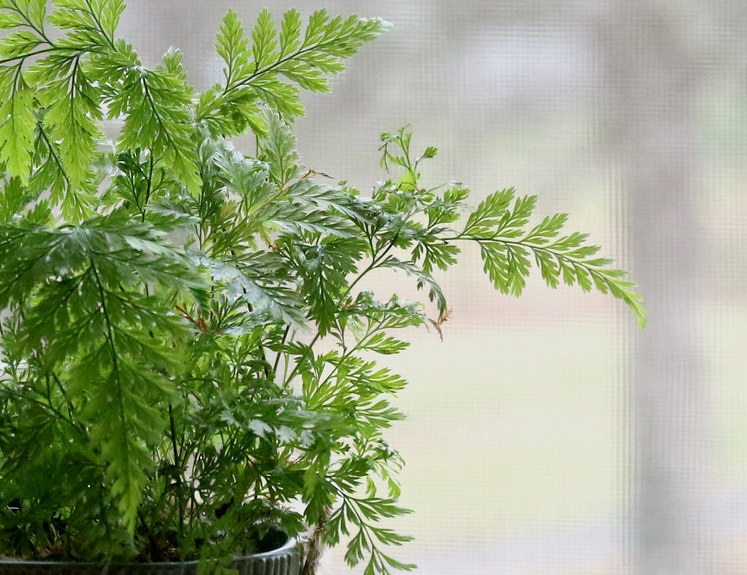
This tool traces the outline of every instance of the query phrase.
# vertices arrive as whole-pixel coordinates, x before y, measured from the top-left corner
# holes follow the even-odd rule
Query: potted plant
[[[506,188],[471,206],[468,188],[454,183],[428,190],[421,182],[421,164],[437,154],[432,146],[417,154],[406,129],[382,135],[381,152],[387,179],[367,195],[303,167],[295,149],[292,121],[303,113],[298,90],[327,91],[327,76],[343,70],[343,60],[389,27],[383,20],[334,17],[318,10],[304,23],[298,11],[286,11],[278,24],[263,10],[249,36],[233,11],[224,16],[215,46],[224,63],[224,80],[200,95],[188,84],[177,50],[169,50],[156,68],[143,67],[131,45],[115,34],[123,0],[2,0],[0,4],[0,168],[0,289],[2,369],[0,380],[0,548],[2,572],[79,564],[93,571],[155,564],[155,569],[237,566],[233,558],[259,553],[261,561],[285,561],[285,573],[313,573],[320,550],[349,536],[346,559],[351,564],[367,562],[367,574],[407,568],[385,550],[409,539],[379,524],[406,511],[397,505],[399,456],[384,439],[385,430],[402,416],[391,400],[406,382],[378,359],[407,348],[395,330],[431,323],[440,329],[450,310],[433,272],[455,264],[462,243],[478,243],[489,279],[501,293],[520,295],[533,262],[550,288],[562,282],[609,293],[629,305],[642,323],[645,315],[633,285],[579,233],[564,233],[565,214],[555,214],[530,224],[536,201]],[[425,304],[367,290],[368,277],[379,272],[406,273],[427,295],[437,314],[428,320]],[[257,141],[251,150],[238,152],[232,140],[249,132]],[[118,126],[111,142],[104,139],[102,123]]]

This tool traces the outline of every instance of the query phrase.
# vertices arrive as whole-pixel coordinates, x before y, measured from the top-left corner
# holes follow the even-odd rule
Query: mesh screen
[[[400,399],[410,418],[390,434],[406,458],[403,503],[416,511],[396,526],[417,538],[396,556],[429,574],[660,575],[747,573],[747,374],[744,351],[747,340],[745,187],[747,46],[747,4],[739,0],[460,0],[324,1],[329,11],[386,17],[396,28],[352,60],[330,95],[306,97],[308,117],[298,122],[299,150],[306,165],[366,189],[383,176],[378,166],[378,134],[409,122],[419,145],[437,144],[440,156],[425,173],[428,182],[457,179],[473,187],[475,201],[498,188],[513,186],[522,194],[540,194],[539,212],[569,211],[573,227],[590,233],[640,283],[650,314],[650,327],[641,332],[623,307],[600,295],[545,290],[536,277],[521,300],[498,296],[482,276],[478,253],[466,252],[463,264],[442,279],[454,309],[442,343],[434,332],[416,332],[413,346],[394,363],[413,382]],[[237,10],[249,28],[264,5],[278,15],[292,4],[276,1],[131,0],[121,31],[150,64],[170,45],[182,46],[192,81],[204,89],[221,75],[211,47],[220,19],[229,6]],[[324,573],[348,573],[340,552],[325,558]],[[401,289],[382,279],[376,290]],[[306,12],[317,5],[297,3]]]

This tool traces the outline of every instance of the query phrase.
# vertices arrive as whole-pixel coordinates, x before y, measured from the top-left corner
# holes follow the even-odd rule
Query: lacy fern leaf
[[[489,195],[470,215],[464,229],[457,238],[472,240],[480,246],[485,271],[499,292],[521,296],[531,269],[531,257],[539,268],[542,276],[549,287],[556,288],[561,280],[568,285],[578,284],[585,292],[593,287],[603,293],[609,293],[628,304],[635,313],[640,324],[645,324],[645,311],[640,303],[641,298],[634,290],[635,284],[621,278],[628,274],[620,270],[609,269],[612,259],[596,257],[601,247],[586,243],[587,234],[577,233],[561,236],[568,214],[557,214],[545,217],[541,223],[530,229],[525,229],[536,205],[536,196],[516,198],[512,188]]]
[[[180,370],[177,355],[158,343],[166,335],[173,341],[186,340],[186,327],[172,311],[164,307],[161,299],[141,295],[137,288],[141,283],[160,284],[178,293],[188,286],[198,289],[202,284],[184,258],[164,244],[163,238],[147,226],[103,219],[76,228],[53,230],[33,226],[0,228],[0,255],[6,263],[0,273],[5,289],[0,290],[0,305],[6,307],[11,303],[22,306],[26,327],[16,335],[29,355],[44,357],[47,368],[53,373],[60,369],[69,375],[59,375],[59,382],[72,397],[88,397],[87,401],[80,404],[80,419],[90,426],[90,439],[99,449],[124,519],[130,531],[134,530],[137,509],[147,477],[148,445],[155,445],[165,422],[156,407],[173,399],[168,383],[160,374],[163,369],[173,372]]]
[[[363,19],[356,16],[330,18],[325,10],[316,11],[310,17],[304,34],[300,13],[293,9],[284,13],[279,31],[268,10],[261,11],[249,41],[235,12],[229,12],[224,19],[218,37],[216,49],[226,64],[224,69],[225,83],[203,95],[198,111],[198,119],[214,126],[216,117],[229,113],[243,126],[248,125],[261,133],[264,126],[258,115],[257,99],[276,110],[288,120],[302,115],[304,110],[300,100],[298,87],[315,92],[329,92],[328,76],[340,73],[344,68],[343,60],[355,54],[364,43],[373,39],[388,29],[390,25],[381,19]]]

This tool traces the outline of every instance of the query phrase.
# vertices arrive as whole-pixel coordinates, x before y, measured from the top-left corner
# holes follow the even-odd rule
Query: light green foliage
[[[603,293],[610,293],[630,306],[641,325],[645,325],[645,310],[640,303],[641,298],[634,290],[635,284],[624,279],[626,272],[608,268],[613,260],[596,256],[601,247],[586,243],[588,235],[576,232],[563,236],[568,214],[556,214],[545,217],[539,224],[529,226],[537,201],[536,196],[516,197],[513,188],[498,191],[488,196],[469,214],[461,231],[449,228],[446,224],[456,222],[467,207],[468,190],[461,187],[451,187],[440,195],[434,190],[425,190],[418,187],[420,176],[418,168],[423,159],[435,157],[436,148],[429,148],[418,158],[412,161],[410,152],[411,135],[403,129],[396,134],[382,135],[383,165],[395,164],[405,169],[393,190],[391,181],[376,193],[389,193],[389,202],[396,202],[397,210],[406,205],[412,214],[422,211],[426,215],[425,222],[416,220],[403,225],[398,237],[401,247],[413,246],[413,261],[391,263],[416,275],[421,272],[412,270],[412,264],[422,264],[422,272],[429,275],[434,265],[444,271],[457,260],[459,241],[474,241],[480,246],[485,270],[496,289],[505,294],[521,295],[531,271],[533,259],[547,285],[552,288],[558,287],[561,278],[566,285],[578,284],[585,292],[595,288]],[[440,294],[432,291],[430,299],[438,299],[442,316],[446,309]],[[432,283],[429,276],[419,276],[420,285]]]
[[[197,118],[210,127],[212,133],[231,136],[241,132],[249,125],[258,133],[264,130],[259,104],[263,103],[277,110],[287,121],[304,114],[304,110],[299,97],[299,87],[315,92],[330,91],[326,76],[341,73],[344,69],[343,60],[353,55],[365,42],[373,39],[388,29],[389,25],[380,19],[361,19],[356,16],[331,18],[324,9],[312,13],[304,32],[300,13],[293,8],[284,14],[279,29],[267,9],[261,12],[249,40],[235,12],[231,11],[224,17],[215,47],[225,64],[224,73],[225,81],[202,94],[197,110]]]
[[[633,309],[641,325],[645,325],[645,311],[640,304],[640,296],[633,291],[634,284],[623,279],[625,272],[607,268],[613,260],[596,256],[601,248],[585,243],[588,235],[576,232],[566,235],[561,235],[568,216],[564,214],[556,214],[546,217],[534,227],[527,227],[537,202],[535,196],[516,198],[514,189],[506,189],[491,195],[482,202],[470,216],[464,229],[457,237],[476,241],[480,246],[485,270],[496,288],[503,293],[510,293],[517,296],[521,295],[531,268],[532,256],[548,286],[556,288],[561,280],[568,285],[578,284],[585,292],[594,287],[603,293],[609,292],[615,297],[623,300]]]
[[[382,135],[382,163],[389,177],[367,198],[342,184],[331,185],[300,164],[291,122],[302,113],[299,90],[327,91],[327,77],[343,70],[343,61],[389,27],[382,20],[334,17],[318,10],[304,24],[298,11],[287,11],[278,23],[264,10],[248,35],[235,13],[229,11],[218,30],[216,50],[224,62],[224,81],[199,95],[188,83],[178,50],[170,49],[154,69],[144,67],[132,47],[115,33],[124,3],[109,0],[0,0],[0,188],[0,296],[2,351],[0,397],[0,554],[92,560],[213,559],[256,550],[276,526],[294,536],[309,528],[309,573],[315,548],[347,541],[349,564],[365,562],[368,575],[408,568],[385,551],[409,540],[385,524],[407,511],[398,506],[400,457],[386,442],[385,431],[402,416],[391,401],[407,383],[380,361],[408,347],[394,331],[426,324],[428,306],[364,288],[372,272],[405,271],[438,307],[433,324],[440,328],[450,309],[436,276],[456,263],[462,242],[479,244],[489,278],[500,292],[520,295],[533,263],[551,288],[563,282],[608,292],[630,305],[642,322],[644,314],[632,285],[578,233],[565,234],[566,215],[554,215],[532,225],[535,197],[517,198],[511,189],[492,194],[471,211],[466,186],[423,187],[420,166],[438,153],[432,146],[415,158],[407,130]],[[122,127],[112,146],[103,145],[101,122],[116,119]],[[247,154],[236,150],[232,138],[248,132],[255,136],[256,148]]]

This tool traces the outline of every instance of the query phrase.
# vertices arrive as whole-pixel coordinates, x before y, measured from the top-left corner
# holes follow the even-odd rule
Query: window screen
[[[383,175],[378,165],[378,133],[410,123],[418,146],[438,145],[439,157],[423,170],[428,183],[457,179],[472,187],[475,201],[498,188],[514,186],[520,194],[540,194],[538,212],[570,211],[572,227],[587,232],[622,266],[632,269],[650,311],[649,327],[639,331],[627,310],[604,296],[544,288],[536,277],[520,300],[496,294],[481,273],[479,253],[465,252],[463,264],[442,278],[453,310],[441,342],[436,332],[414,332],[414,345],[393,363],[412,382],[400,399],[409,416],[389,437],[406,459],[403,503],[415,511],[395,527],[416,537],[396,555],[428,574],[648,575],[735,574],[747,572],[747,380],[746,224],[747,148],[747,4],[739,0],[460,0],[323,1],[329,11],[385,17],[395,29],[354,58],[330,95],[306,97],[308,117],[298,122],[299,152],[307,165],[366,190]],[[122,30],[150,64],[170,45],[182,46],[191,80],[204,89],[220,76],[220,64],[213,55],[213,37],[227,8],[235,8],[249,28],[264,5],[278,15],[292,4],[278,1],[130,0]],[[324,573],[348,573],[340,552],[325,557]],[[305,0],[297,6],[306,11],[322,6]],[[384,279],[376,290],[401,289]]]

